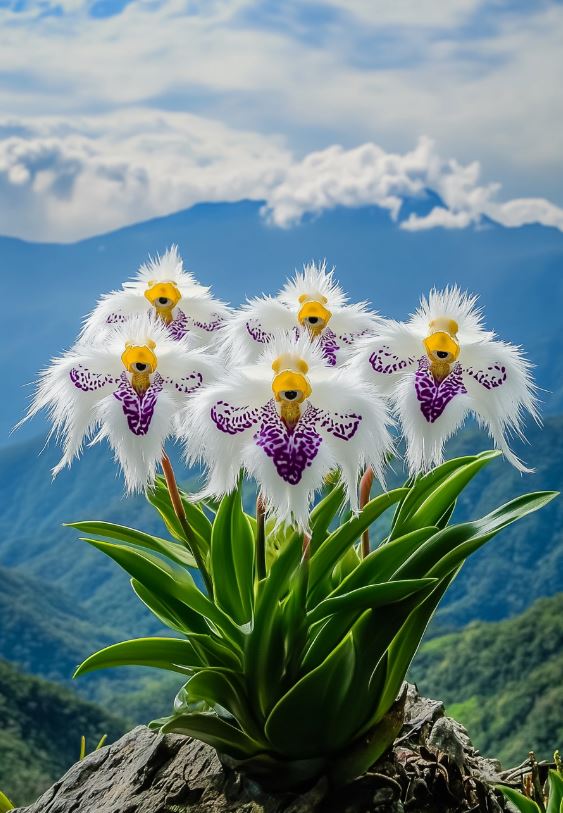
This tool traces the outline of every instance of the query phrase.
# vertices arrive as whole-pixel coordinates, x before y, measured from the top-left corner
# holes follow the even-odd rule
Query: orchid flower
[[[325,365],[321,347],[306,336],[298,338],[288,335],[273,340],[256,364],[233,367],[226,379],[197,392],[185,414],[184,433],[188,440],[188,458],[189,462],[202,461],[208,469],[208,479],[202,495],[218,497],[235,489],[241,468],[256,480],[267,512],[274,515],[280,523],[294,524],[307,530],[310,502],[330,471],[339,470],[353,511],[357,509],[357,482],[366,466],[372,466],[381,480],[385,456],[391,447],[386,408],[375,390],[352,368],[331,369]]]
[[[235,362],[244,364],[256,361],[268,344],[281,334],[290,332],[297,336],[304,335],[320,343],[325,362],[330,366],[340,365],[346,358],[358,337],[375,331],[377,324],[376,316],[367,308],[366,303],[348,304],[346,295],[333,278],[334,271],[327,272],[325,263],[319,266],[311,263],[289,280],[276,297],[264,296],[252,299],[230,319],[223,334],[232,358]]]
[[[476,298],[453,287],[440,291],[432,290],[428,298],[423,298],[419,308],[407,323],[388,321],[378,334],[363,341],[358,349],[356,360],[368,380],[376,384],[380,392],[391,397],[406,440],[408,464],[412,474],[442,462],[445,441],[460,428],[469,412],[487,429],[498,447],[515,467],[522,471],[529,471],[509,448],[507,436],[511,431],[523,436],[522,421],[526,412],[538,421],[536,390],[530,376],[530,365],[518,347],[498,340],[495,334],[484,329]]]
[[[112,292],[102,297],[91,315],[87,318],[80,338],[88,340],[115,324],[122,324],[132,316],[150,312],[165,324],[172,339],[182,339],[187,336],[192,347],[204,346],[213,341],[230,311],[226,305],[212,296],[209,288],[199,284],[190,273],[185,271],[176,246],[172,246],[160,257],[150,260],[141,266],[135,279],[124,283],[121,290]]]
[[[54,476],[81,453],[84,441],[94,436],[92,443],[107,438],[124,473],[127,489],[135,492],[152,484],[167,436],[175,434],[178,415],[193,393],[217,374],[217,361],[198,350],[190,350],[185,340],[176,341],[171,338],[164,324],[153,317],[140,315],[102,335],[97,342],[82,341],[61,357],[54,359],[49,367],[41,374],[34,399],[25,420],[31,418],[43,408],[47,409],[52,425],[49,437],[54,434],[63,446],[63,456],[53,471]]]

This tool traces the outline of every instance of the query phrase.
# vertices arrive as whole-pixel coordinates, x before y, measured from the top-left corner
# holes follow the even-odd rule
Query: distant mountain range
[[[416,681],[422,693],[445,700],[447,712],[466,725],[474,742],[484,754],[500,758],[506,767],[522,763],[530,750],[534,750],[538,759],[552,759],[553,752],[563,741],[563,592],[553,597],[539,600],[528,610],[516,618],[494,623],[475,622],[458,632],[428,641],[422,645],[410,673],[410,679]]]
[[[7,442],[7,431],[22,416],[30,390],[24,387],[46,363],[74,340],[82,319],[102,293],[121,285],[149,255],[164,251],[172,242],[177,242],[188,266],[203,283],[211,284],[218,295],[238,306],[247,295],[277,291],[286,277],[308,260],[326,258],[353,299],[370,299],[380,314],[402,319],[416,307],[419,295],[434,285],[457,283],[481,295],[489,326],[508,340],[522,344],[537,367],[538,381],[548,391],[544,398],[547,412],[563,412],[563,344],[561,334],[561,314],[563,310],[563,233],[538,225],[509,230],[491,221],[463,230],[435,229],[423,232],[406,232],[390,219],[388,212],[373,206],[355,209],[335,208],[289,229],[272,228],[260,215],[261,203],[245,201],[231,204],[207,204],[70,245],[28,243],[10,238],[0,238],[0,267],[4,281],[3,392],[10,395],[0,400],[0,443]],[[425,199],[405,202],[400,216],[404,219],[413,211],[423,214],[440,202],[431,193]],[[21,430],[30,437],[41,424]]]

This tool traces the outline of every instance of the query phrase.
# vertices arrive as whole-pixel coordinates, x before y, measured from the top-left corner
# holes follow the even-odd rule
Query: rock
[[[304,794],[267,795],[254,783],[237,773],[222,766],[212,748],[188,737],[155,734],[144,727],[137,727],[115,743],[91,754],[75,765],[33,805],[18,810],[27,813],[406,813],[445,813],[475,810],[496,813],[505,808],[501,796],[488,785],[498,781],[498,763],[480,757],[473,747],[465,729],[454,720],[445,716],[443,704],[420,696],[415,687],[409,685],[404,727],[392,750],[367,773],[344,788],[331,790],[323,779]]]

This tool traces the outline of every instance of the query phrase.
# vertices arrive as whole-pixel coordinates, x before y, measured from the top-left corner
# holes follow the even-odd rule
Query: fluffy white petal
[[[410,369],[415,369],[418,360],[424,353],[424,349],[421,339],[410,325],[392,320],[387,320],[380,325],[376,335],[360,338],[357,343],[350,362],[368,382],[373,383],[382,394],[391,395],[394,391],[398,380]]]

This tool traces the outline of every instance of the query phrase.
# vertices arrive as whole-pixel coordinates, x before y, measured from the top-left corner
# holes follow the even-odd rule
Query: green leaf
[[[187,674],[195,667],[201,666],[201,660],[196,654],[191,644],[187,640],[168,638],[153,638],[149,637],[125,641],[107,647],[95,653],[86,659],[76,670],[73,677],[78,677],[87,673],[101,669],[135,665],[146,666]]]
[[[206,713],[182,714],[170,718],[160,729],[162,733],[176,733],[190,736],[209,744],[220,753],[226,753],[238,759],[242,759],[252,756],[261,750],[260,744],[239,729],[210,712]]]
[[[427,627],[440,601],[456,574],[456,571],[438,582],[435,588],[411,613],[389,646],[385,685],[379,702],[376,708],[374,723],[378,722],[388,711],[398,694],[408,669],[419,647]]]
[[[396,702],[385,717],[358,740],[346,749],[344,756],[337,760],[329,772],[332,785],[337,787],[348,783],[357,777],[363,775],[392,745],[404,724],[404,711],[406,696],[406,692]]]
[[[185,604],[175,599],[169,595],[158,597],[150,590],[133,577],[131,584],[134,591],[139,598],[156,617],[166,626],[175,631],[183,634],[192,633],[208,633],[210,628],[203,617]]]
[[[362,612],[367,609],[373,609],[393,603],[429,586],[438,580],[425,578],[368,585],[354,589],[341,595],[330,597],[322,601],[312,610],[306,614],[310,624],[328,616],[352,610]]]
[[[482,468],[502,453],[495,451],[490,451],[481,454],[471,461],[457,467],[445,477],[441,476],[439,480],[431,479],[431,489],[429,486],[430,475],[426,475],[429,480],[422,479],[412,488],[413,504],[408,513],[400,523],[393,529],[392,538],[418,528],[436,524],[470,481]]]
[[[189,641],[200,658],[203,664],[210,666],[225,667],[238,672],[242,672],[242,653],[236,647],[230,646],[221,639],[212,634],[193,634],[189,633]]]
[[[340,483],[331,485],[329,492],[314,508],[310,514],[311,536],[311,551],[315,552],[323,541],[326,539],[329,527],[335,516],[344,503],[345,496],[344,487]]]
[[[311,558],[310,562],[309,605],[314,604],[321,598],[316,588],[320,581],[329,577],[338,560],[345,554],[347,550],[376,519],[385,511],[408,493],[408,489],[401,488],[378,496],[368,503],[357,516],[351,518],[328,536]]]
[[[256,602],[253,628],[247,640],[245,655],[245,670],[249,686],[249,696],[254,696],[261,714],[266,714],[277,696],[284,662],[283,612],[280,602],[287,595],[291,576],[299,565],[302,547],[302,535],[294,533],[282,549],[272,565],[266,579],[260,582]]]
[[[15,809],[13,804],[10,801],[5,795],[5,794],[0,791],[0,813],[8,813],[8,811]]]
[[[242,677],[232,670],[221,668],[208,668],[200,671],[189,680],[185,687],[190,700],[204,700],[210,707],[219,706],[227,710],[237,721],[241,729],[251,737],[264,745],[262,731],[256,722],[251,708],[248,703],[244,690]]]
[[[376,582],[381,583],[391,578],[399,566],[404,562],[428,539],[436,533],[437,527],[428,527],[413,531],[390,542],[383,543],[358,564],[357,568],[350,573],[330,594],[329,598],[341,595],[364,585]]]
[[[224,611],[240,625],[247,623],[252,619],[254,591],[254,537],[251,526],[243,511],[239,485],[238,489],[222,498],[213,526],[211,538],[211,568],[216,602]]]
[[[84,540],[108,555],[134,578],[158,596],[171,597],[184,604],[207,619],[233,643],[242,648],[243,638],[242,632],[229,617],[197,588],[188,572],[172,565],[149,553],[121,545],[85,538]]]
[[[156,477],[154,488],[147,492],[147,499],[157,510],[171,535],[178,540],[184,543],[188,542],[180,522],[177,517],[171,501],[165,479],[161,477]],[[211,535],[211,523],[200,506],[190,501],[184,491],[179,490],[187,521],[194,534],[194,539],[202,559],[206,562],[209,554]]]
[[[546,813],[559,813],[563,807],[563,778],[556,770],[549,770],[549,798]]]
[[[180,565],[195,568],[197,567],[194,557],[185,547],[161,538],[147,534],[137,530],[107,522],[99,521],[84,521],[72,523],[66,523],[65,526],[75,528],[81,533],[90,534],[120,541],[136,546],[142,547],[164,555]]]
[[[515,789],[501,785],[496,785],[497,789],[522,813],[540,813],[540,808],[537,803],[525,796]]]
[[[348,634],[320,665],[295,683],[274,707],[266,722],[265,732],[273,748],[292,758],[302,758],[315,757],[322,753],[338,750],[346,745],[353,733],[350,729],[346,707],[355,702],[355,698],[350,696],[348,691],[355,673],[355,652],[352,637]]]

